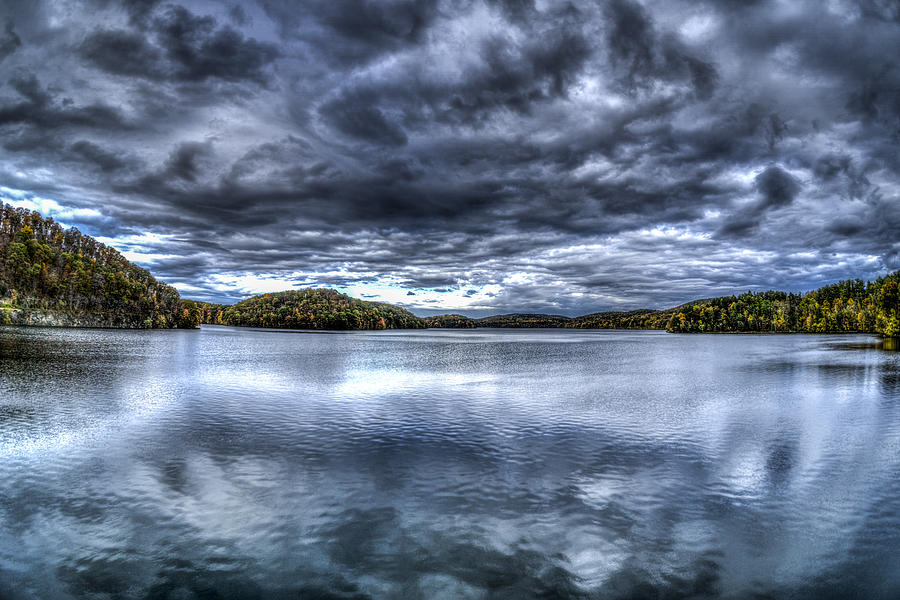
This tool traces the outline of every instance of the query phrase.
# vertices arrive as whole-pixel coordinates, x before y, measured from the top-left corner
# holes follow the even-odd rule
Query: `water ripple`
[[[326,335],[209,327],[197,332],[134,332],[0,328],[0,598],[634,598],[897,597],[900,593],[900,387],[900,355],[878,349],[871,339],[804,336],[669,336],[655,332],[482,331],[361,332]]]

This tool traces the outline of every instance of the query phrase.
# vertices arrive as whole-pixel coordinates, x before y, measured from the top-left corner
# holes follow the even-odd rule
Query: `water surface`
[[[900,354],[880,348],[871,336],[672,335],[659,332],[517,330],[303,333],[206,327],[199,331],[133,331],[0,328],[0,599],[24,598],[761,598],[900,597]]]

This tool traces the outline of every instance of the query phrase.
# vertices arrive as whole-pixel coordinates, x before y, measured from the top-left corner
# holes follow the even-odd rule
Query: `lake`
[[[447,330],[311,333],[204,326],[200,331],[146,331],[0,328],[0,599],[117,598],[871,598],[900,598],[900,353],[883,349],[872,336],[741,335],[677,335],[660,332],[549,330]]]

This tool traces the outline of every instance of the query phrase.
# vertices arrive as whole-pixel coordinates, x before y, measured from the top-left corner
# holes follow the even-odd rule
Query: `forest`
[[[258,295],[232,305],[199,304],[202,323],[251,327],[322,330],[346,330],[417,329],[426,327],[425,322],[405,309],[389,304],[359,300],[331,289],[303,289]]]
[[[191,328],[199,325],[200,311],[196,302],[182,300],[175,288],[158,281],[146,270],[129,262],[117,251],[72,228],[64,229],[51,218],[44,218],[38,213],[2,204],[0,208],[0,323],[10,323],[15,315],[39,311],[58,317],[60,322],[98,326],[148,328]]]
[[[900,306],[898,302],[898,284],[900,280],[900,270],[868,284],[859,279],[843,281],[803,294],[769,291],[758,293],[748,292],[738,296],[720,297],[694,303],[672,313],[666,325],[667,331],[692,333],[709,332],[875,333],[891,337],[900,336]]]
[[[631,311],[594,313],[577,317],[554,315],[523,313],[516,313],[476,318],[472,318],[457,314],[441,315],[424,318],[426,325],[431,328],[569,328],[592,329],[665,329],[673,310],[661,311],[644,309]]]
[[[476,319],[476,327],[505,328],[556,328],[565,327],[571,318],[559,315],[535,314],[523,313],[490,316]]]
[[[570,328],[591,329],[665,329],[673,309],[662,311],[646,309],[641,309],[632,311],[618,312],[606,312],[594,313],[573,318],[565,326]]]
[[[443,315],[437,315],[424,318],[426,326],[430,328],[473,328],[477,327],[476,320],[466,316],[458,314],[447,314]]]

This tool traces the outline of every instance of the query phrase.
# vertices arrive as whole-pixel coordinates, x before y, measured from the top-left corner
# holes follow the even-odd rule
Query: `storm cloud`
[[[770,288],[800,291],[844,278],[872,278],[900,267],[900,153],[900,15],[893,3],[866,0],[721,2],[684,0],[530,1],[453,0],[193,2],[11,1],[0,10],[0,199],[37,210],[104,240],[191,298],[231,302],[257,292],[308,286],[336,287],[356,295],[397,302],[421,314],[452,311],[478,314],[520,311],[577,314],[603,310],[670,306],[698,297]]]

